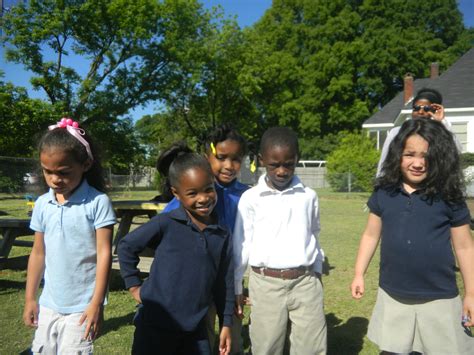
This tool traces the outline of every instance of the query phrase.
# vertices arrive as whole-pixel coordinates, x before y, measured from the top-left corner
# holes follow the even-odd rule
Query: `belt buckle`
[[[285,280],[290,279],[292,278],[286,278],[285,276],[285,272],[291,271],[291,269],[287,269],[289,268],[285,269],[280,269],[280,275],[281,279]]]

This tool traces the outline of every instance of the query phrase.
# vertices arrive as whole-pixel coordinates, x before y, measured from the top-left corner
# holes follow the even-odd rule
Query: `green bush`
[[[474,153],[464,153],[460,155],[460,160],[462,168],[464,169],[470,166],[474,166]]]
[[[376,169],[380,154],[375,148],[375,142],[363,133],[351,133],[342,137],[340,143],[337,148],[328,155],[327,160],[327,176],[332,189],[335,191],[347,191],[349,185],[351,191],[372,191],[374,178],[376,173]]]

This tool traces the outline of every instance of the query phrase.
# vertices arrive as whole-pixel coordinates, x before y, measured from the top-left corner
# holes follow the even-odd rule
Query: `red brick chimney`
[[[413,77],[411,73],[407,73],[404,78],[404,105],[413,98]]]
[[[439,77],[439,63],[435,62],[432,62],[430,68],[430,79],[434,79]]]

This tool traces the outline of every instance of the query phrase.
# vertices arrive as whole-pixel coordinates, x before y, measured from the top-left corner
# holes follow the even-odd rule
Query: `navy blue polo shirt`
[[[455,261],[451,244],[451,228],[470,223],[470,213],[465,203],[451,205],[438,198],[427,200],[421,191],[416,191],[410,194],[400,187],[392,190],[379,189],[372,193],[368,203],[371,212],[380,217],[382,221],[380,271],[379,286],[391,296],[413,299],[443,299],[455,297],[458,293],[455,276]]]
[[[143,308],[143,320],[145,324],[174,331],[195,331],[207,314],[209,305],[214,300],[223,325],[232,326],[234,299],[232,252],[232,244],[228,230],[218,225],[209,225],[201,232],[193,223],[182,206],[168,213],[160,214],[127,235],[120,241],[118,251],[121,273],[127,288],[142,284],[137,267],[139,259],[138,255],[146,246],[156,250],[149,276],[143,283],[140,292]]]

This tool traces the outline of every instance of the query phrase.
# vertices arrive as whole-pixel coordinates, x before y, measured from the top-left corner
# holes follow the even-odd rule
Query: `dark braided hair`
[[[215,130],[210,133],[206,139],[205,148],[207,154],[211,153],[211,142],[215,146],[219,143],[228,140],[232,140],[240,144],[240,156],[243,157],[247,154],[247,143],[244,137],[234,128],[232,124],[228,123],[224,123],[214,129]]]

